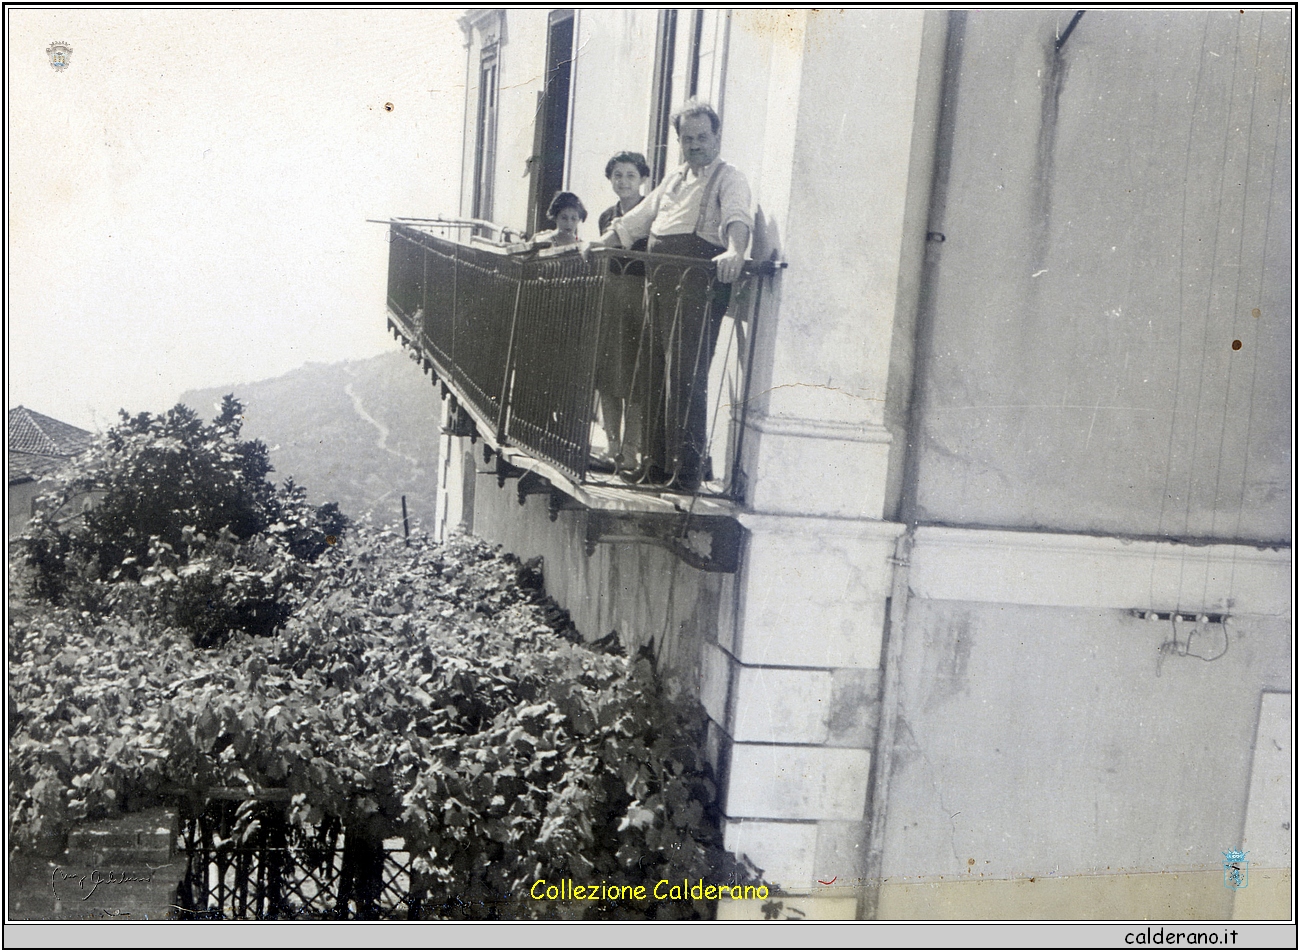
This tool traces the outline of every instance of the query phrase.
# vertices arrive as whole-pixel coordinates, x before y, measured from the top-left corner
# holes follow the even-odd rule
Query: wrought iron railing
[[[755,319],[772,263],[748,263],[735,285],[720,285],[711,261],[602,249],[582,257],[575,250],[510,253],[511,246],[461,238],[456,222],[391,221],[388,302],[390,328],[466,410],[476,431],[498,447],[515,447],[577,485],[599,483],[637,490],[682,490],[738,499],[744,488],[739,463]]]
[[[308,831],[290,821],[288,791],[269,791],[252,798],[236,791],[209,793],[196,799],[181,800],[178,851],[185,859],[185,871],[177,893],[180,918],[253,919],[402,919],[422,917],[425,892],[400,839],[386,838],[377,824],[357,822],[345,827],[338,818],[325,816]]]

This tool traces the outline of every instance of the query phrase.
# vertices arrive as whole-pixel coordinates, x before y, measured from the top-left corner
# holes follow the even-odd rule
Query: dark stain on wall
[[[1034,182],[1034,210],[1037,221],[1037,232],[1034,248],[1036,268],[1041,268],[1048,255],[1051,231],[1052,189],[1060,102],[1065,82],[1068,63],[1061,38],[1044,37],[1043,52],[1041,115],[1038,133]],[[1070,23],[1071,30],[1078,23],[1077,19]],[[1030,284],[1032,290],[1040,285]]]
[[[969,612],[958,610],[929,631],[926,649],[929,687],[924,710],[929,711],[944,706],[952,699],[968,693],[968,672],[974,640]]]

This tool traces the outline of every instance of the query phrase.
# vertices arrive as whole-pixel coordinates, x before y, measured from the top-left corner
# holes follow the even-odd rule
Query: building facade
[[[663,670],[704,701],[728,847],[751,858],[807,915],[848,917],[1283,918],[1290,915],[1293,426],[1291,14],[1285,11],[863,11],[473,10],[463,18],[467,77],[458,243],[482,255],[500,231],[537,232],[554,190],[577,191],[593,214],[611,202],[604,161],[622,148],[645,153],[657,180],[678,161],[668,115],[692,94],[712,101],[722,118],[722,156],[746,173],[755,197],[754,269],[710,377],[716,454],[728,476],[720,491],[693,496],[618,489],[505,435],[524,412],[477,398],[429,337],[430,264],[410,301],[411,270],[390,272],[390,322],[447,390],[439,520],[442,532],[462,526],[525,557],[544,556],[548,589],[590,639],[615,629],[630,649],[651,644]],[[1223,852],[1250,851],[1251,889],[1224,889]],[[530,352],[511,331],[510,365],[497,398],[522,385]]]
[[[8,475],[8,539],[12,540],[23,532],[34,513],[35,498],[39,495],[41,477],[53,473],[90,445],[94,435],[89,432],[19,406],[8,411],[7,471]],[[69,510],[78,513],[90,497],[80,497],[69,502]]]

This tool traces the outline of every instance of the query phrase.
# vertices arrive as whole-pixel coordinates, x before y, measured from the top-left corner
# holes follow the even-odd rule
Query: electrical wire
[[[1169,433],[1165,458],[1165,473],[1157,531],[1157,535],[1164,536],[1166,512],[1169,499],[1182,376],[1183,335],[1181,327],[1184,310],[1185,263],[1187,236],[1188,178],[1191,168],[1191,158],[1195,119],[1199,103],[1207,48],[1210,16],[1207,11],[1205,22],[1190,115],[1188,122],[1187,142],[1184,151],[1184,171],[1182,179],[1182,203],[1180,219],[1178,265],[1177,304],[1176,312],[1180,323],[1176,353],[1173,406],[1170,415]],[[1155,578],[1159,555],[1158,547],[1153,553],[1150,580],[1150,602],[1155,603]]]

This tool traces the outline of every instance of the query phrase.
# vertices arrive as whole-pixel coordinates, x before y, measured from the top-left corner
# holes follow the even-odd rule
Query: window
[[[730,10],[695,10],[694,15],[694,26],[689,60],[689,96],[696,96],[711,103],[721,117],[724,107],[724,84],[730,20]]]
[[[731,12],[724,10],[702,10],[686,11],[664,10],[660,12],[655,54],[651,117],[647,153],[653,186],[660,181],[677,156],[670,156],[670,120],[673,110],[692,97],[698,97],[712,104],[719,115],[723,116],[726,64]]]
[[[672,109],[672,67],[675,57],[675,47],[677,16],[677,10],[660,10],[656,41],[650,127],[648,138],[647,158],[651,169],[651,188],[663,179],[668,163],[668,144],[669,122]]]
[[[528,230],[535,232],[546,227],[546,211],[556,191],[563,189],[568,140],[570,96],[572,81],[574,30],[574,15],[572,10],[557,10],[550,14],[548,29],[545,84],[538,106],[535,131],[535,152],[530,165],[531,219]]]
[[[475,165],[472,208],[471,214],[473,218],[492,221],[497,130],[499,64],[498,57],[499,44],[494,42],[481,48],[478,78],[479,97],[476,124]]]

